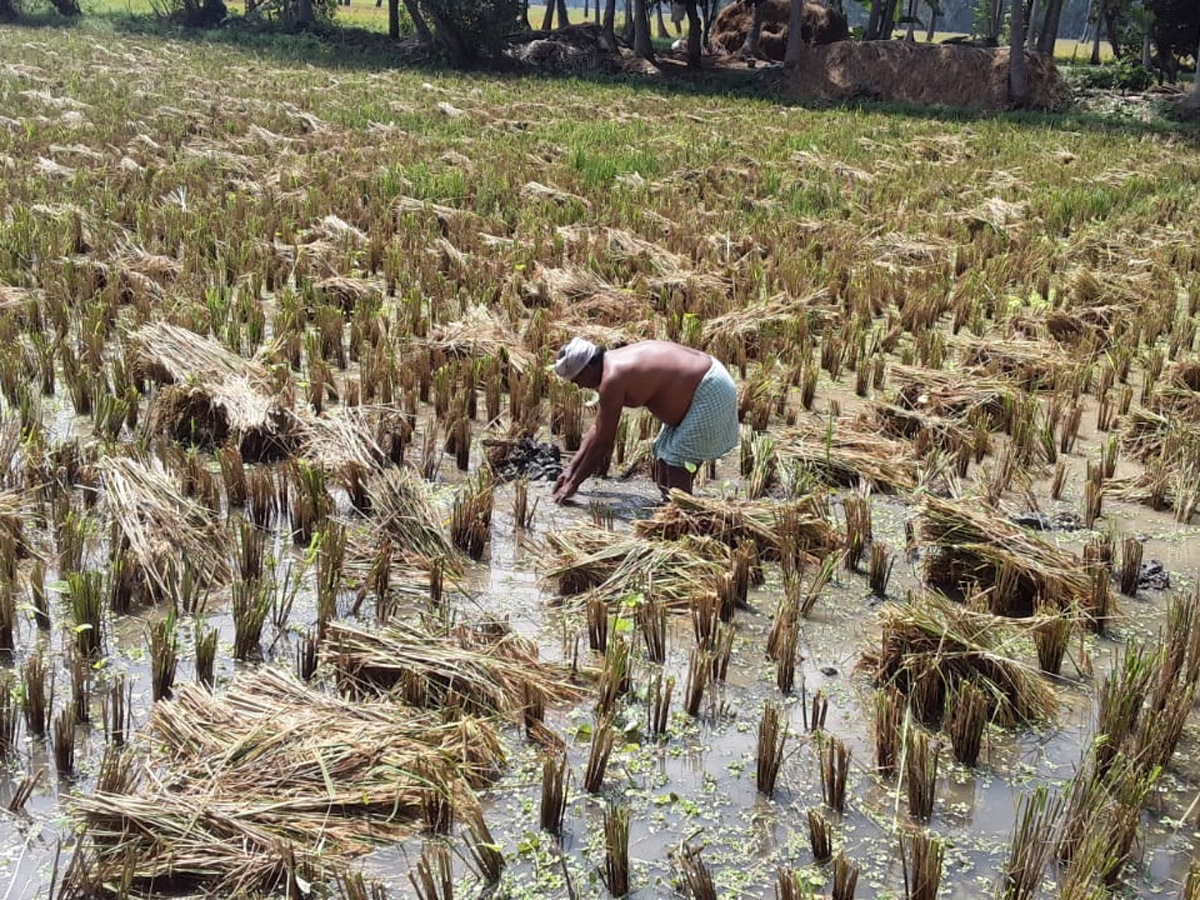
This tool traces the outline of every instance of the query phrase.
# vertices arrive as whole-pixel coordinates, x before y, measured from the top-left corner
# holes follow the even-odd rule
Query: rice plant
[[[846,786],[852,751],[838,738],[823,732],[819,739],[820,771],[822,794],[825,805],[839,813],[845,812]]]
[[[296,643],[295,658],[295,671],[301,681],[310,682],[316,674],[318,663],[318,655],[319,639],[311,630],[299,637]]]
[[[71,703],[77,723],[88,724],[91,720],[92,680],[93,669],[90,661],[72,652],[69,659],[69,668],[71,680]]]
[[[906,900],[936,900],[939,891],[943,870],[944,842],[925,830],[902,833],[900,837],[900,852],[903,871]]]
[[[847,571],[856,571],[867,546],[871,542],[872,532],[870,500],[864,496],[852,496],[845,499],[843,505],[845,517],[845,550],[843,561]]]
[[[498,848],[498,844],[487,825],[481,809],[477,806],[472,806],[463,814],[464,824],[462,839],[471,868],[482,883],[488,886],[497,884],[500,880],[506,863],[503,855]]]
[[[679,883],[684,893],[692,900],[716,900],[718,895],[710,872],[702,857],[702,848],[684,842],[677,851],[675,858],[679,874]]]
[[[873,594],[878,597],[886,597],[888,585],[895,562],[895,558],[884,543],[872,543],[868,566],[868,583]]]
[[[660,738],[667,733],[669,722],[670,704],[675,684],[674,676],[668,677],[660,670],[655,675],[651,685],[647,707],[648,729],[650,734],[656,738]]]
[[[605,863],[603,873],[605,885],[611,895],[616,898],[624,897],[630,891],[629,832],[631,813],[627,806],[610,806],[604,810],[604,835]]]
[[[494,501],[494,482],[487,470],[481,469],[477,475],[455,498],[452,509],[450,531],[453,544],[474,560],[480,560],[489,539]]]
[[[39,649],[28,657],[22,670],[22,685],[23,711],[28,734],[44,739],[50,726],[54,695],[53,670],[47,671],[46,660]],[[47,683],[47,674],[50,678],[49,687]]]
[[[895,774],[900,756],[901,740],[905,706],[902,694],[894,687],[890,686],[875,692],[873,705],[874,713],[875,758],[877,770],[886,777]]]
[[[839,853],[834,862],[831,895],[832,900],[854,900],[858,878],[860,873],[859,867],[850,862],[843,853]]]
[[[104,724],[106,742],[117,747],[124,746],[133,731],[133,713],[132,706],[133,684],[129,682],[124,674],[119,674],[110,683],[101,696],[102,717]]]
[[[148,643],[148,648],[151,660],[151,678],[153,701],[170,698],[175,680],[178,661],[178,640],[174,610],[171,610],[168,615],[151,626]]]
[[[454,900],[454,883],[451,858],[448,848],[440,842],[426,841],[422,848],[421,854],[415,867],[409,871],[409,879],[418,900]]]
[[[94,658],[102,655],[104,646],[102,574],[95,571],[85,572],[72,572],[66,575],[67,591],[74,624],[75,641],[78,652],[85,657]]]
[[[828,700],[823,690],[819,689],[813,694],[810,705],[802,689],[802,695],[801,710],[805,729],[811,733],[824,731],[828,710]]]
[[[633,666],[630,643],[623,634],[609,643],[600,677],[597,694],[597,710],[602,713],[609,713],[615,710],[618,700],[628,692],[632,686]]]
[[[615,736],[613,728],[613,719],[611,713],[597,719],[593,727],[588,759],[583,782],[585,790],[591,794],[598,794],[602,788],[604,776],[613,747]]]
[[[776,781],[784,758],[784,749],[787,737],[786,723],[782,721],[779,706],[769,700],[765,705],[758,729],[757,750],[756,787],[759,793],[769,798],[773,795]]]
[[[29,586],[35,621],[40,632],[48,632],[51,627],[51,622],[48,599],[45,584],[45,563],[39,559],[34,561],[30,569]]]
[[[570,776],[567,759],[563,756],[546,755],[543,762],[539,826],[542,830],[556,836],[562,836],[563,823],[567,805]]]
[[[0,672],[0,761],[5,762],[11,759],[17,747],[17,739],[22,711],[22,705],[17,693],[17,680],[13,671]]]
[[[666,658],[667,612],[665,608],[656,603],[651,595],[637,606],[637,617],[646,651],[646,659],[653,663],[662,664]]]
[[[247,660],[261,653],[261,639],[263,628],[271,609],[273,594],[268,584],[261,581],[235,581],[231,588],[232,600],[231,608],[234,621],[234,658],[240,661]]]
[[[711,676],[712,666],[712,659],[711,654],[696,646],[690,653],[685,685],[684,708],[688,715],[695,717],[699,716],[705,689]]]
[[[196,621],[194,629],[195,678],[198,683],[212,690],[214,682],[215,659],[219,634],[217,628],[208,628],[200,621]]]
[[[1043,603],[1037,610],[1038,620],[1031,631],[1041,670],[1047,674],[1059,675],[1073,629],[1073,621],[1055,607]]]
[[[605,653],[608,645],[609,609],[603,598],[596,594],[590,594],[587,599],[585,608],[586,612],[589,648],[594,652]]]
[[[532,530],[537,504],[537,499],[530,505],[528,492],[529,482],[527,478],[522,477],[513,483],[513,516],[514,528],[517,532]]]
[[[533,739],[544,721],[545,709],[545,697],[543,692],[533,681],[525,680],[522,689],[523,693],[522,716],[526,738]]]
[[[1123,595],[1130,597],[1136,597],[1140,578],[1143,554],[1143,544],[1135,537],[1126,537],[1123,542],[1122,547],[1121,566],[1119,576],[1120,590]]]
[[[52,743],[56,769],[60,776],[71,776],[75,770],[76,724],[73,706],[68,706],[58,712],[53,721]]]
[[[1052,798],[1046,786],[1038,786],[1033,792],[1022,795],[1018,808],[1016,823],[1012,837],[1008,860],[1001,872],[997,895],[1000,900],[1033,900],[1043,880],[1046,867],[1053,854],[1057,838],[1056,832],[1063,812],[1063,797],[1056,794]]]
[[[815,860],[819,863],[828,862],[832,857],[832,841],[830,824],[822,812],[818,809],[809,809],[807,813],[807,817],[810,846]]]
[[[975,766],[978,760],[983,732],[987,722],[987,701],[982,691],[972,683],[968,682],[961,685],[951,701],[948,727],[952,748],[956,759],[965,766]]]
[[[907,731],[904,762],[904,778],[910,816],[920,822],[928,821],[933,813],[940,748],[940,742],[930,739],[928,735],[918,728],[910,727]]]

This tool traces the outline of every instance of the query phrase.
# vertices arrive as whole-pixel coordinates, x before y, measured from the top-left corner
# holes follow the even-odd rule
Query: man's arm
[[[623,406],[624,393],[622,387],[615,385],[604,385],[601,389],[597,418],[585,437],[578,451],[556,485],[554,500],[561,503],[573,496],[584,481],[600,469],[612,449],[617,433]]]

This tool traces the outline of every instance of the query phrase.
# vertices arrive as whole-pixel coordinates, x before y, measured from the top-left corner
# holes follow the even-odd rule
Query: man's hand
[[[553,498],[554,502],[561,505],[571,498],[577,492],[577,486],[572,483],[568,476],[564,473],[556,480],[554,489]]]

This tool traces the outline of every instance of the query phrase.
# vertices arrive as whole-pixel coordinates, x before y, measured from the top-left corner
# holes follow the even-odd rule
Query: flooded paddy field
[[[0,852],[0,896],[608,897],[1001,897],[1199,896],[1192,863],[1200,833],[1195,687],[1200,675],[1195,508],[1200,497],[1200,232],[1194,133],[1101,129],[1086,120],[1021,117],[969,120],[864,109],[813,109],[645,84],[506,79],[296,60],[285,42],[268,53],[93,27],[0,31]],[[647,473],[653,419],[627,411],[609,470],[564,507],[551,503],[548,463],[513,480],[516,440],[527,437],[572,452],[591,420],[590,396],[546,374],[559,345],[577,333],[611,347],[655,336],[702,348],[726,362],[738,382],[742,446],[698,477],[696,497],[661,501]]]

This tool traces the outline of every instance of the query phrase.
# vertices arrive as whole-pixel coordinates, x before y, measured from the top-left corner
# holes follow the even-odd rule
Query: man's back
[[[666,425],[677,426],[687,414],[697,387],[712,365],[712,359],[707,353],[684,346],[664,341],[644,341],[605,352],[601,391],[602,398],[610,391],[619,392],[625,407],[645,407]]]

